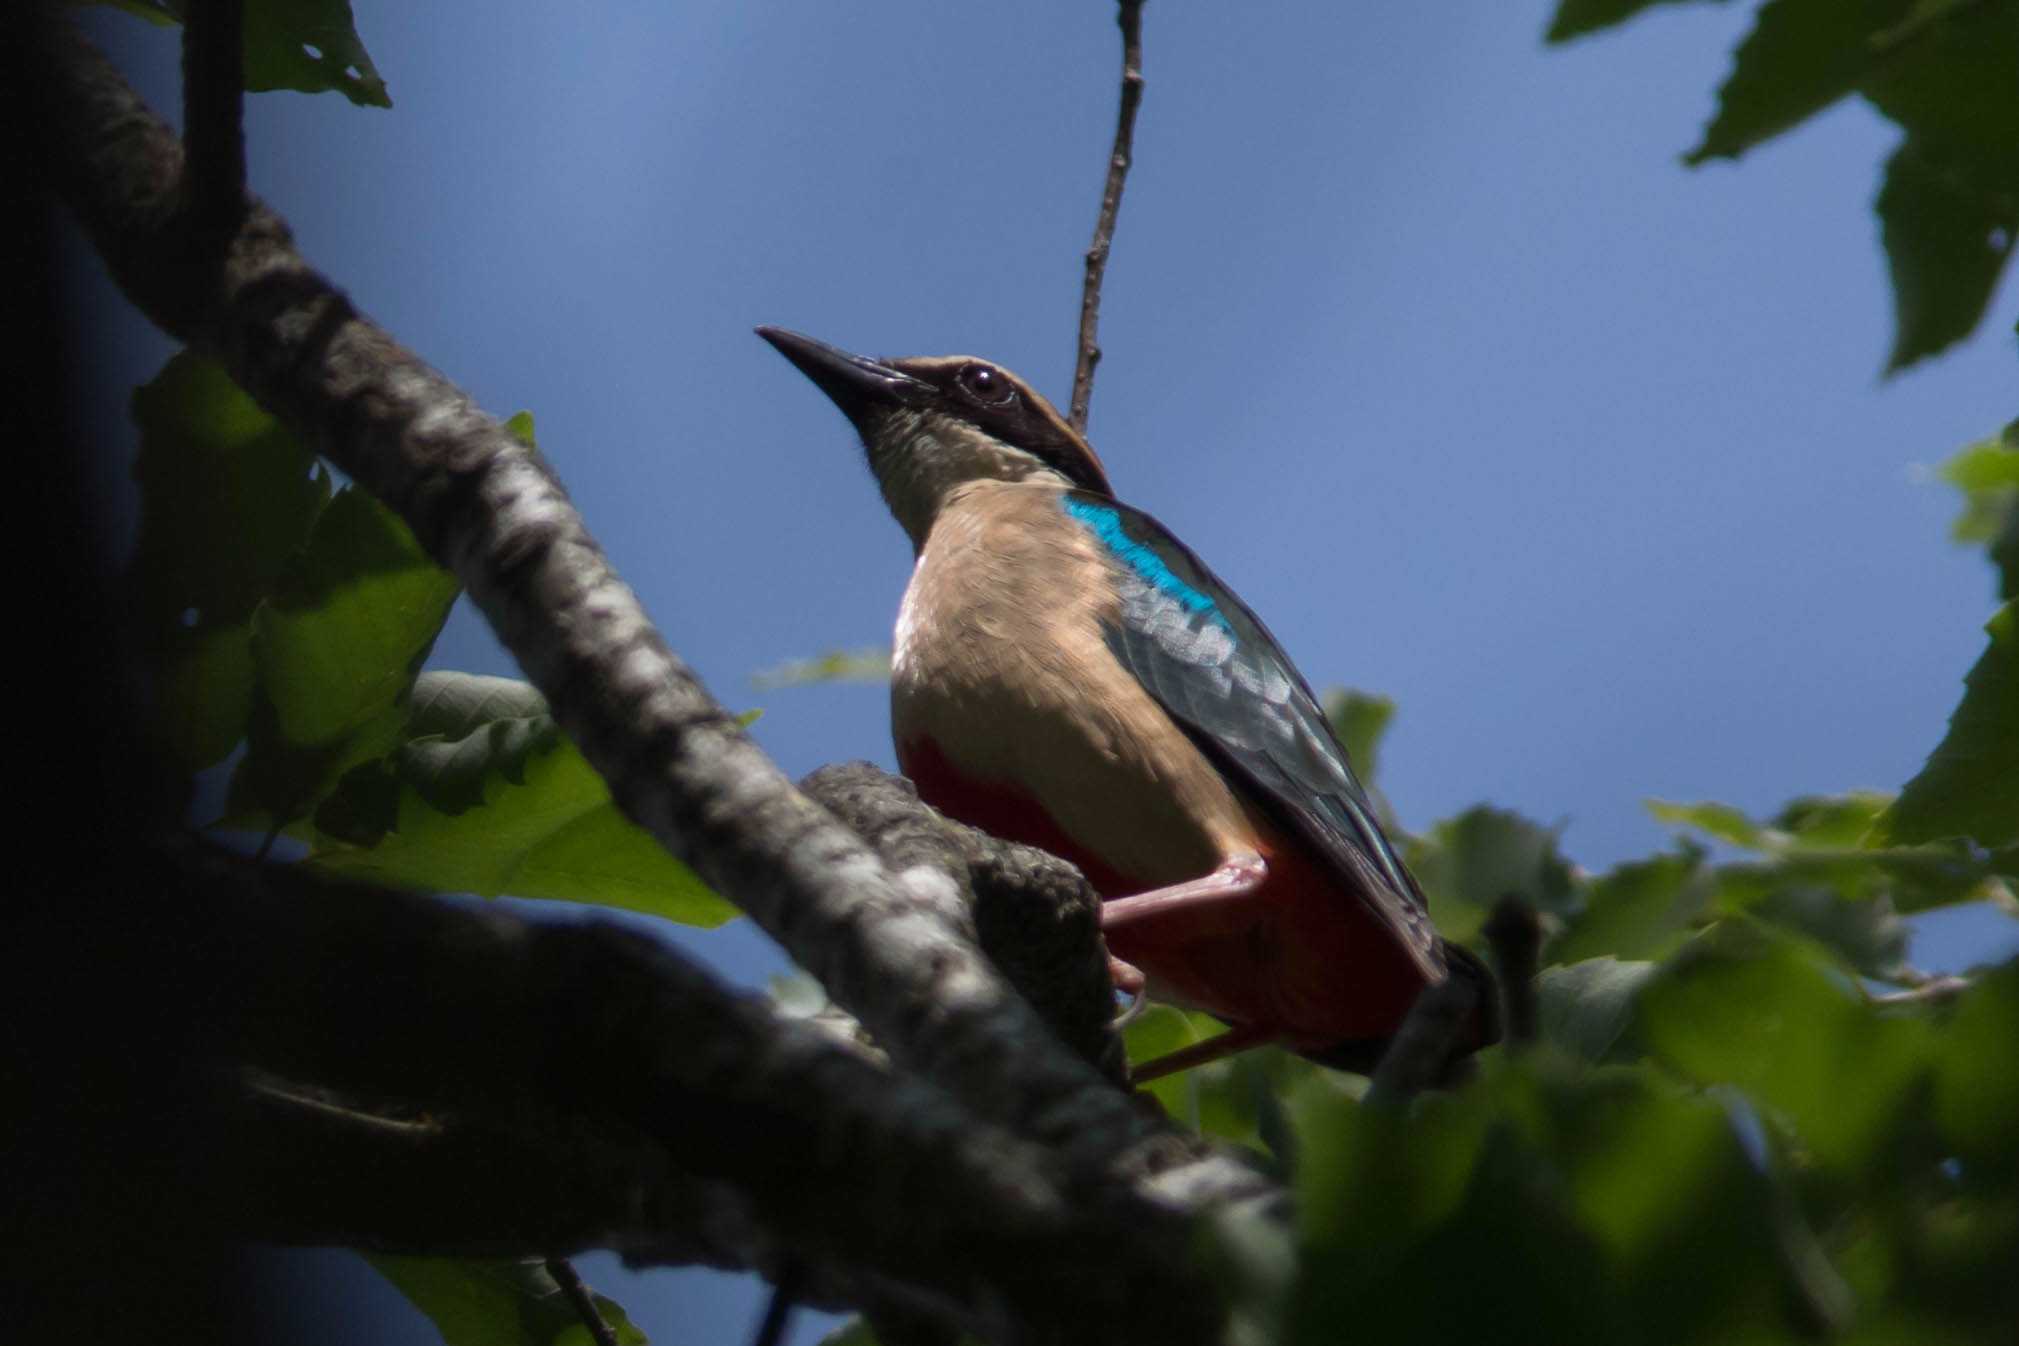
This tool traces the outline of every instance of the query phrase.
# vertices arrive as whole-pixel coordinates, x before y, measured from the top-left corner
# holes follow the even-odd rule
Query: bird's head
[[[1104,469],[1092,448],[1040,393],[1002,366],[966,355],[878,360],[855,355],[797,333],[771,326],[756,330],[826,393],[858,429],[886,503],[919,547],[943,504],[962,488],[978,481],[1048,480],[1111,495]]]

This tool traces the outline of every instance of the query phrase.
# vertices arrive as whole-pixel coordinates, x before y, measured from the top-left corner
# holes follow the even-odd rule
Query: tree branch
[[[1095,231],[1086,253],[1076,363],[1069,418],[1072,428],[1084,434],[1087,425],[1093,377],[1102,354],[1097,341],[1101,290],[1126,177],[1132,161],[1133,128],[1144,84],[1141,68],[1141,0],[1118,0],[1117,22],[1123,37],[1123,62],[1118,120]]]
[[[976,1118],[942,1089],[885,1068],[825,1032],[781,1015],[763,998],[727,990],[671,949],[609,923],[538,924],[182,845],[166,851],[166,889],[108,926],[196,1001],[193,1052],[222,1082],[205,1163],[182,1176],[193,1206],[243,1236],[409,1250],[540,1256],[613,1245],[635,1260],[684,1260],[817,1268],[808,1296],[892,1301],[986,1336],[1078,1341],[1208,1339],[1218,1320],[1217,1290],[1190,1265],[1194,1202],[1173,1198],[1168,1182],[1078,1171],[1059,1154]],[[232,1071],[242,1061],[260,1073],[247,1091]]]
[[[236,380],[295,433],[399,513],[435,559],[454,571],[628,815],[767,930],[900,1060],[941,1082],[982,1115],[1100,1169],[1117,1160],[1152,1170],[1196,1160],[1200,1150],[1152,1122],[1083,1063],[1053,1045],[1033,1013],[959,932],[966,918],[952,884],[928,869],[891,874],[862,842],[793,788],[669,649],[610,565],[546,463],[435,371],[369,321],[294,251],[285,222],[254,200],[220,271],[190,266],[175,245],[173,201],[184,163],[181,146],[100,55],[65,25],[54,24],[48,49],[52,172],[123,289],[158,325],[221,360]]]
[[[920,801],[913,783],[863,762],[823,767],[802,780],[799,787],[874,847],[888,868],[901,872],[923,864],[948,877],[971,912],[981,948],[1065,1044],[1121,1088],[1129,1083],[1126,1053],[1115,1020],[1114,993],[1099,922],[1100,899],[1074,867],[1045,852],[1004,841],[947,818]]]

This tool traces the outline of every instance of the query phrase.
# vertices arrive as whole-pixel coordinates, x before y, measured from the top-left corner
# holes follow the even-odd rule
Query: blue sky
[[[1894,130],[1853,101],[1732,164],[1682,169],[1751,7],[1674,6],[1563,50],[1541,46],[1548,4],[1258,6],[1154,1],[1144,11],[1147,88],[1106,297],[1091,433],[1121,496],[1161,517],[1261,612],[1312,681],[1386,692],[1401,704],[1380,765],[1385,791],[1414,828],[1484,799],[1563,826],[1567,852],[1594,868],[1665,844],[1640,800],[1716,798],[1764,812],[1795,794],[1900,784],[1938,739],[1994,604],[1989,566],[1944,539],[1957,500],[1921,470],[2019,411],[2011,332],[2019,291],[2008,276],[1983,333],[1961,350],[1882,383],[1892,308],[1870,203]],[[885,641],[911,559],[840,416],[749,329],[775,322],[869,354],[980,353],[1066,400],[1081,265],[1112,125],[1119,44],[1106,0],[1032,0],[1016,6],[738,2],[485,7],[355,2],[359,30],[391,88],[391,112],[283,93],[249,103],[252,181],[359,305],[499,414],[530,408],[545,452],[662,629],[725,703],[767,710],[754,733],[790,772],[858,756],[891,764],[881,686],[756,691],[751,674],[797,656]],[[660,1341],[735,1339],[754,1325],[754,1290],[691,1273],[632,1280],[589,1268]],[[86,335],[102,373],[107,487],[130,518],[124,395],[170,348],[109,301]],[[89,21],[161,110],[175,109],[173,34],[106,12]],[[1971,915],[1943,919],[1918,951],[1929,963],[1964,963],[2017,943],[2010,923]],[[478,620],[460,610],[437,651],[440,666],[512,672]],[[690,942],[745,979],[777,966],[756,935],[733,929]],[[95,304],[105,284],[79,248],[75,268]]]

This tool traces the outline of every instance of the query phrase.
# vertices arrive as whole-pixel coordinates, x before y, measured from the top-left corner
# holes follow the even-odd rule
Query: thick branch
[[[1097,341],[1101,290],[1126,177],[1132,161],[1133,128],[1144,84],[1141,68],[1141,0],[1118,0],[1117,22],[1123,37],[1123,63],[1118,119],[1095,230],[1086,255],[1075,371],[1069,418],[1074,429],[1084,433],[1087,425],[1094,370],[1102,355]]]
[[[1128,1083],[1126,1054],[1114,1024],[1115,1002],[1105,946],[1099,931],[1100,899],[1074,867],[1045,852],[1000,840],[943,816],[920,801],[912,783],[863,762],[824,767],[801,781],[801,788],[872,845],[889,869],[902,872],[923,864],[948,877],[971,910],[981,947],[1062,1041],[1118,1085]]]
[[[886,1069],[826,1033],[780,1015],[763,999],[727,990],[671,950],[610,924],[543,925],[187,847],[170,853],[175,882],[120,923],[118,938],[150,951],[176,984],[195,993],[199,1059],[250,1063],[264,1075],[192,1186],[236,1231],[264,1237],[491,1253],[570,1251],[594,1243],[657,1259],[676,1246],[684,1256],[819,1268],[814,1289],[903,1304],[998,1340],[1203,1340],[1217,1320],[1216,1291],[1190,1267],[1191,1220],[1153,1186],[1076,1174],[1055,1154],[975,1118],[942,1090]],[[451,1201],[458,1175],[487,1191]]]

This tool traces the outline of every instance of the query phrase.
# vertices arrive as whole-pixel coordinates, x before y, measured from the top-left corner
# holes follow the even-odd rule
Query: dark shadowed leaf
[[[1986,847],[2019,841],[2019,603],[2007,603],[1987,624],[1990,646],[1965,678],[1966,693],[1951,718],[1947,734],[1876,827],[1876,836],[1882,842],[1909,843],[1965,836]]]
[[[1655,971],[1656,963],[1641,961],[1623,961],[1608,956],[1545,969],[1535,981],[1539,1036],[1573,1056],[1593,1063],[1632,1056],[1632,1045],[1624,1040],[1633,1020],[1635,998]]]
[[[2015,1046],[2019,1046],[2019,961],[2012,961],[1984,975],[1965,993],[1943,1038],[1936,1074],[1935,1105],[1939,1126],[1960,1159],[1994,1182],[2019,1182],[2019,1069],[2015,1069]]]
[[[2019,233],[2019,114],[2019,1],[1997,0],[1963,3],[1922,0],[1897,27],[1872,39],[1878,58],[1862,89],[1868,100],[1907,133],[1889,165],[1878,203],[1898,315],[1896,339],[1887,369],[1896,370],[1967,335],[1981,318]]]
[[[1873,35],[1895,26],[1908,12],[1913,0],[1769,0],[1758,9],[1753,28],[1735,54],[1733,67],[1720,91],[1717,114],[1686,161],[1696,164],[1713,157],[1737,157],[1751,147],[1791,127],[1855,89],[1877,60],[1871,41]]]
[[[184,351],[134,394],[133,411],[142,438],[134,472],[142,493],[139,537],[128,579],[141,641],[154,673],[157,720],[169,748],[191,770],[219,762],[245,735],[253,706],[255,671],[251,640],[253,612],[268,595],[329,499],[331,483],[314,458],[234,384],[219,366]]]
[[[1890,158],[1876,203],[1894,294],[1895,338],[1885,369],[1895,372],[1968,336],[1984,316],[2019,234],[2019,199],[2013,195],[2019,173],[2002,182],[1950,160],[1911,137]]]
[[[568,1298],[540,1260],[487,1259],[371,1254],[366,1258],[435,1324],[447,1346],[592,1346],[593,1338]],[[599,1294],[592,1294],[597,1311],[622,1346],[645,1346],[648,1340],[616,1303]]]

